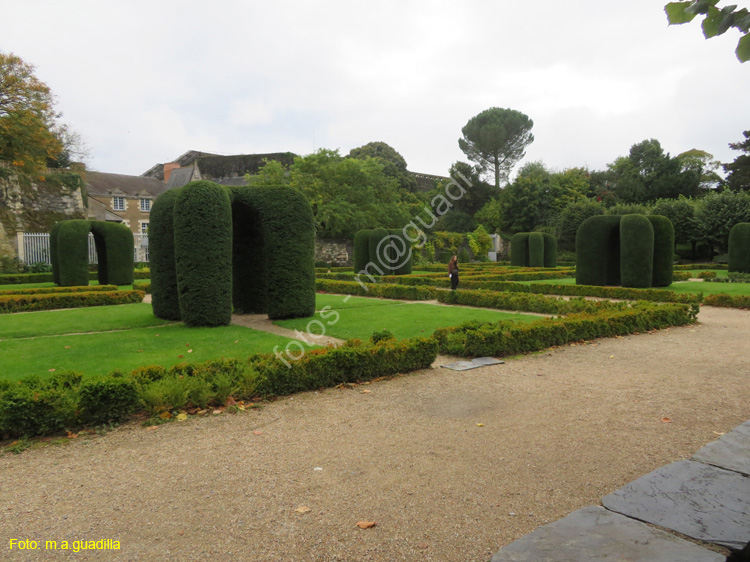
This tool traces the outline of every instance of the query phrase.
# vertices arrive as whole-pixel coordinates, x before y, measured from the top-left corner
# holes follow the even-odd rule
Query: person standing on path
[[[451,290],[456,290],[459,282],[459,277],[457,260],[457,256],[453,255],[450,260],[448,266],[448,270],[451,281]]]

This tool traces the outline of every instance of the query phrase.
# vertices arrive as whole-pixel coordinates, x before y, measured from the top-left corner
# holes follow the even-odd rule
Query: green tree
[[[723,166],[725,171],[728,173],[727,178],[727,183],[730,188],[734,190],[741,190],[746,191],[750,190],[750,130],[743,132],[744,141],[729,144],[730,148],[743,153],[736,157],[734,161]]]
[[[477,225],[474,216],[493,196],[497,194],[497,190],[482,180],[481,171],[478,167],[464,162],[454,162],[449,171],[450,179],[439,183],[434,190],[427,194],[427,200],[430,201],[439,194],[444,194],[448,187],[454,193],[457,189],[450,184],[458,184],[464,188],[459,198],[452,201],[453,207],[445,214],[441,216],[435,228],[442,231],[457,232],[469,232],[474,230]]]
[[[726,252],[728,247],[728,238],[731,228],[736,224],[742,222],[750,222],[750,192],[735,192],[727,189],[720,192],[712,192],[696,202],[695,218],[700,238],[706,241],[721,253]]]
[[[377,159],[383,166],[383,173],[387,176],[395,178],[402,188],[412,192],[416,189],[417,185],[416,179],[407,171],[407,162],[399,152],[385,142],[375,141],[353,149],[348,154],[347,158],[365,159],[369,157]]]
[[[620,157],[609,165],[611,188],[618,201],[625,203],[643,203],[662,198],[676,198],[681,195],[696,196],[700,191],[700,183],[703,172],[702,167],[687,166],[678,158],[673,158],[663,150],[658,140],[649,139],[633,145],[627,157]],[[697,162],[694,158],[691,163]]]
[[[676,199],[660,199],[656,201],[651,211],[652,214],[665,216],[671,221],[674,228],[675,238],[675,245],[680,244],[691,244],[694,256],[699,236],[699,231],[697,227],[695,213],[695,203],[690,199],[683,197]]]
[[[395,178],[385,175],[382,162],[374,158],[359,159],[342,157],[336,150],[321,149],[311,155],[296,157],[288,172],[277,162],[269,162],[261,168],[257,177],[248,178],[251,185],[289,185],[305,195],[313,211],[318,236],[324,238],[352,238],[359,230],[376,227],[389,228],[402,228],[418,210],[419,201],[414,195],[401,188]]]
[[[21,171],[28,172],[36,171],[46,165],[47,159],[55,159],[63,149],[60,139],[53,132],[55,119],[59,116],[54,110],[54,98],[49,87],[35,76],[34,67],[26,63],[17,55],[0,53],[0,160],[6,160]]]
[[[469,159],[477,164],[483,172],[492,174],[495,188],[499,188],[501,181],[505,182],[516,163],[524,157],[526,148],[534,139],[532,132],[533,121],[526,115],[516,110],[492,107],[471,118],[462,129],[463,136],[459,141],[459,146]]]
[[[501,210],[500,196],[496,196],[485,204],[476,214],[474,217],[477,223],[485,228],[488,233],[499,233],[502,231]]]
[[[677,158],[681,163],[683,170],[692,171],[695,176],[699,177],[699,190],[704,192],[710,189],[716,189],[723,181],[717,171],[721,165],[720,161],[715,160],[713,155],[705,151],[693,148],[678,155]]]
[[[554,226],[562,208],[573,201],[584,198],[583,192],[589,187],[570,180],[577,175],[568,172],[554,173],[548,170],[542,162],[531,162],[522,167],[516,179],[504,189],[500,196],[500,226],[503,231],[518,232],[528,232],[543,226]],[[574,187],[578,185],[581,191]]]
[[[731,5],[721,8],[717,6],[719,0],[691,0],[693,1],[670,2],[664,7],[670,25],[677,25],[690,22],[698,15],[704,15],[702,25],[703,33],[706,39],[720,35],[734,27],[742,34],[735,52],[738,59],[743,63],[750,59],[750,14],[746,8],[737,9],[737,5]]]
[[[589,199],[581,199],[567,204],[561,211],[558,217],[556,228],[556,232],[559,248],[568,251],[574,251],[576,235],[579,227],[583,221],[592,216],[601,215],[605,213],[605,208],[602,203]]]

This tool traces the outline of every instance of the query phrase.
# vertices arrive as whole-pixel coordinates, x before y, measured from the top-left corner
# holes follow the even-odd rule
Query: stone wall
[[[73,186],[76,177],[67,170],[49,170],[47,174],[34,178],[19,173],[0,162],[0,256],[17,256],[16,239],[16,232],[48,232],[53,224],[61,220],[77,218],[86,219],[86,211],[81,188]]]
[[[324,262],[330,265],[339,266],[353,266],[353,241],[347,240],[324,240],[316,239],[315,256],[315,262]]]

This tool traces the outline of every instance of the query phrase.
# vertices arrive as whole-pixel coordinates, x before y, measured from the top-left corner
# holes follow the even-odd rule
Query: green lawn
[[[14,380],[33,374],[48,376],[52,370],[72,369],[90,375],[102,375],[116,369],[127,371],[143,365],[156,364],[168,366],[181,362],[198,362],[221,357],[244,357],[257,352],[271,353],[277,344],[283,349],[291,339],[238,326],[207,328],[187,328],[180,324],[163,325],[165,321],[155,318],[149,304],[135,304],[2,315],[0,319],[0,378]],[[72,332],[97,332],[92,334],[64,335]]]
[[[701,292],[705,295],[720,293],[732,295],[750,295],[750,283],[721,283],[706,281],[687,281],[683,282],[677,282],[667,287],[659,287],[658,289],[668,290],[680,293],[696,293]],[[575,284],[575,278],[570,279],[548,280],[531,281],[525,283],[569,284]],[[727,272],[718,270],[719,276],[723,273],[725,278]],[[697,269],[693,274],[698,274]]]
[[[146,303],[118,305],[72,309],[43,311],[1,315],[0,320],[0,340],[41,336],[140,328],[167,324],[171,322],[153,317],[151,305]]]
[[[323,324],[326,335],[342,339],[357,338],[367,340],[373,332],[388,329],[399,339],[414,337],[429,337],[437,328],[457,325],[468,320],[492,321],[511,320],[522,322],[532,322],[538,320],[538,316],[501,312],[488,309],[478,309],[455,306],[445,306],[416,302],[407,302],[359,297],[351,297],[344,303],[345,296],[318,294],[316,302],[317,311],[315,318],[281,320],[274,323],[280,326],[305,332],[309,329],[311,334],[321,334],[321,326],[316,322],[311,324],[311,320],[317,320]],[[320,313],[325,306],[331,307],[324,312]]]

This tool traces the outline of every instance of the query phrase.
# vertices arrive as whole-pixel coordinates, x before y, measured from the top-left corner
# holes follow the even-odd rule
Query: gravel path
[[[486,562],[501,546],[582,506],[598,503],[601,496],[666,463],[691,456],[698,448],[750,418],[750,392],[747,344],[750,339],[750,312],[702,307],[699,325],[560,348],[507,361],[502,365],[461,372],[437,368],[370,384],[298,395],[237,415],[223,415],[166,424],[153,431],[132,423],[100,437],[82,436],[65,446],[46,446],[0,457],[0,560],[213,561],[411,561]],[[67,541],[117,539],[120,551],[45,551],[45,540]],[[37,551],[9,550],[9,539],[40,540]],[[375,528],[359,529],[358,521],[375,521]],[[442,356],[435,365],[450,361]]]

